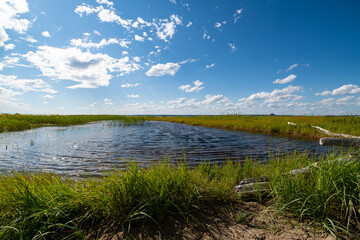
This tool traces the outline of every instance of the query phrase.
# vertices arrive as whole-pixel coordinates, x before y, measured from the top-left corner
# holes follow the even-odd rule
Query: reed
[[[11,131],[19,131],[38,127],[47,126],[55,126],[53,125],[62,126],[66,126],[78,124],[82,124],[90,122],[99,121],[119,121],[125,124],[141,123],[144,122],[144,117],[129,116],[111,115],[33,115],[11,114],[0,114],[0,132]]]
[[[350,235],[358,231],[360,211],[360,162],[355,160],[349,161],[338,161],[339,158],[346,158],[346,153],[335,153],[318,158],[318,169],[308,174],[293,176],[285,173],[297,168],[301,168],[317,161],[315,157],[300,153],[271,157],[268,163],[259,163],[250,159],[235,162],[230,161],[222,165],[210,165],[207,161],[195,168],[190,168],[184,159],[173,165],[166,159],[146,168],[141,168],[135,164],[131,164],[126,171],[115,170],[111,172],[105,172],[101,178],[72,179],[50,173],[5,172],[0,175],[0,239],[82,239],[100,226],[115,224],[127,228],[134,222],[149,221],[160,224],[165,216],[176,215],[188,216],[194,209],[202,209],[202,207],[221,203],[225,205],[232,201],[242,201],[232,190],[243,178],[256,177],[265,175],[269,177],[271,188],[270,199],[279,210],[291,213],[301,221],[307,220],[313,223],[319,223],[328,231],[336,235]],[[258,201],[264,201],[259,194]]]
[[[342,133],[360,136],[360,116],[258,116],[236,115],[219,115],[217,116],[194,116],[186,117],[182,116],[170,117],[148,117],[147,120],[165,121],[188,124],[190,125],[210,127],[254,132],[295,137],[303,138],[316,139],[326,136],[325,134],[310,126],[319,126],[335,133]],[[288,122],[296,123],[296,126],[290,125],[289,126]]]

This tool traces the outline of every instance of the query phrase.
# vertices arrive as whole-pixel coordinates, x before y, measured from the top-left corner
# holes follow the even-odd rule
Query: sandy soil
[[[204,211],[191,214],[187,221],[181,216],[165,219],[160,226],[154,223],[148,221],[142,224],[132,225],[130,231],[123,231],[110,226],[106,226],[104,231],[100,231],[89,236],[88,239],[112,240],[129,239],[184,239],[188,240],[237,239],[251,240],[252,239],[260,240],[291,239],[301,240],[306,239],[322,239],[331,240],[336,239],[331,235],[323,231],[320,227],[313,228],[305,223],[300,223],[295,219],[288,216],[283,216],[271,210],[271,208],[255,202],[245,202],[236,204],[231,207],[209,207]]]

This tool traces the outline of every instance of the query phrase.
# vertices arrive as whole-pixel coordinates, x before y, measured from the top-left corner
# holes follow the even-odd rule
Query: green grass
[[[141,123],[145,120],[143,117],[128,116],[112,115],[33,115],[11,114],[0,114],[0,132],[11,131],[19,131],[39,127],[52,125],[63,126],[67,126],[77,124],[82,124],[90,122],[99,121],[108,121],[110,120],[123,122],[124,124]]]
[[[181,160],[176,166],[169,164],[166,160],[144,169],[136,165],[130,165],[126,171],[118,171],[106,173],[100,178],[72,179],[48,173],[28,173],[14,172],[2,173],[0,177],[0,239],[84,239],[90,229],[97,229],[99,225],[108,226],[115,223],[126,228],[139,221],[150,221],[160,224],[166,216],[179,214],[185,217],[195,209],[201,209],[204,205],[208,206],[221,203],[225,205],[233,201],[240,201],[239,197],[234,193],[233,188],[241,179],[266,175],[270,178],[271,192],[270,197],[279,210],[291,213],[301,221],[305,220],[315,223],[320,223],[326,230],[335,234],[350,234],[358,232],[360,209],[360,163],[354,160],[346,162],[335,160],[346,155],[342,153],[325,156],[319,160],[318,169],[309,174],[293,175],[283,175],[290,170],[303,167],[315,162],[315,158],[307,155],[294,153],[289,155],[273,158],[266,165],[249,160],[242,162],[228,162],[222,165],[211,166],[205,163],[196,168],[190,168]],[[246,216],[238,216],[237,222],[244,221]],[[264,201],[260,194],[257,201]]]
[[[234,130],[248,131],[279,135],[314,139],[318,139],[326,135],[318,130],[310,126],[319,126],[335,133],[342,133],[360,136],[360,116],[256,116],[234,115],[220,115],[218,116],[199,116],[183,117],[179,116],[175,117],[152,117],[146,118],[150,120],[165,121],[188,124],[198,126],[202,126],[220,128]],[[288,121],[297,124],[297,126],[288,125]]]

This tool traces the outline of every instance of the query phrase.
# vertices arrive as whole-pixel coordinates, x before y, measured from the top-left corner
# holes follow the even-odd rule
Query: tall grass
[[[235,115],[222,115],[218,116],[198,116],[184,117],[180,116],[174,117],[151,117],[150,120],[165,121],[188,124],[193,125],[228,129],[233,130],[251,131],[264,133],[297,137],[317,139],[325,135],[322,132],[310,126],[319,126],[335,133],[343,133],[360,136],[360,116],[257,116]],[[298,125],[295,126],[290,125],[287,122],[292,122]]]
[[[271,192],[270,196],[278,209],[289,212],[298,217],[300,221],[307,220],[322,224],[325,229],[335,234],[352,234],[359,230],[360,200],[360,162],[354,160],[346,162],[336,160],[347,155],[342,153],[325,156],[318,161],[318,168],[309,173],[295,176],[284,173],[296,168],[300,168],[315,162],[315,158],[308,155],[297,153],[274,158],[265,164],[249,160],[236,162],[229,161],[225,164],[212,166],[205,162],[196,168],[189,168],[184,160],[173,166],[165,160],[145,169],[131,164],[126,171],[117,171],[105,173],[101,178],[72,179],[49,173],[30,173],[14,172],[2,173],[0,177],[0,239],[81,239],[99,226],[115,224],[127,228],[140,219],[160,224],[166,215],[175,215],[186,216],[195,209],[201,209],[204,205],[225,204],[231,201],[240,201],[239,196],[234,193],[233,188],[241,179],[266,175],[270,178]]]
[[[0,114],[0,132],[9,131],[17,131],[24,130],[36,127],[51,125],[65,126],[77,124],[81,124],[96,121],[114,120],[123,122],[124,124],[141,123],[144,121],[144,117],[127,116],[113,115],[33,115],[11,114]]]

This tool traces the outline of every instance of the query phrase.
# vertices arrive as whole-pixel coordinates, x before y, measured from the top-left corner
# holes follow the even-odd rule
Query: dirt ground
[[[132,225],[130,231],[126,231],[107,226],[105,231],[98,232],[88,236],[88,239],[110,240],[131,239],[171,239],[178,240],[183,239],[190,240],[235,239],[258,240],[293,239],[300,240],[307,239],[332,240],[336,238],[325,232],[319,227],[314,228],[305,223],[299,223],[296,219],[277,213],[269,207],[256,202],[245,202],[243,203],[237,203],[231,207],[217,206],[212,208],[208,207],[205,211],[197,211],[189,216],[187,220],[180,216],[165,219],[160,226],[152,222],[147,221],[143,224]]]

